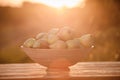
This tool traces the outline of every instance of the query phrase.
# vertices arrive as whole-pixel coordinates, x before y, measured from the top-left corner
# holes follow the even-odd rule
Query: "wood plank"
[[[99,77],[120,77],[120,62],[79,62],[81,63],[77,63],[77,64],[70,67],[70,72],[64,72],[59,76],[55,76],[57,75],[50,77],[52,76],[47,76],[46,77],[47,73],[46,71],[47,67],[45,67],[36,63],[32,63],[16,64],[0,64],[0,79],[16,79],[14,80],[21,79],[32,79],[37,78],[35,79],[39,78],[37,79],[49,78],[64,77],[66,76],[64,75],[69,75],[66,77],[73,78],[78,78],[87,77],[85,78],[92,77],[92,78]],[[58,72],[50,72],[53,73],[60,73]]]

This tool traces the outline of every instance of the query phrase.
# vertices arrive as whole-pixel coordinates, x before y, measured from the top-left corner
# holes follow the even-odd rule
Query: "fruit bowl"
[[[23,46],[21,46],[22,50],[34,61],[35,61],[35,62],[47,67],[48,69],[48,71],[52,71],[56,70],[63,71],[63,70],[65,71],[69,71],[69,68],[68,67],[75,64],[83,59],[88,56],[91,51],[92,48],[88,48],[72,49],[39,49],[27,48]]]

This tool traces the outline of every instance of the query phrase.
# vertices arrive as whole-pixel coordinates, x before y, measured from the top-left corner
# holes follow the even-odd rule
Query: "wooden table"
[[[49,75],[48,77],[46,70],[47,68],[43,66],[36,63],[31,63],[15,64],[0,64],[0,80],[120,80],[120,62],[79,62],[81,63],[77,63],[77,64],[70,67],[70,72],[63,72],[59,74],[59,72],[52,72],[50,73],[54,73],[58,75]]]

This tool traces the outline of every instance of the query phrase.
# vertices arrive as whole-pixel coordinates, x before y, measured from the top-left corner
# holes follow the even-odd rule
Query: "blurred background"
[[[76,30],[77,34],[82,35],[88,33],[93,34],[95,37],[95,47],[94,49],[84,61],[120,61],[120,0],[84,0],[76,6],[71,8],[67,7],[68,6],[63,6],[60,8],[47,5],[37,0],[0,0],[0,63],[22,63],[33,62],[20,48],[20,47],[27,38],[33,37],[40,32],[47,31],[52,28],[58,28],[66,26],[68,26]],[[46,1],[48,0],[43,0]]]

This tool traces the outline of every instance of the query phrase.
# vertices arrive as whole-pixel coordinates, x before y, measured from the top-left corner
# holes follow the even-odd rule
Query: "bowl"
[[[88,48],[74,49],[41,49],[27,48],[23,46],[21,46],[22,50],[34,61],[44,66],[48,67],[48,71],[52,71],[57,70],[61,71],[65,70],[63,71],[68,71],[69,69],[68,67],[77,63],[78,62],[79,62],[87,57],[91,51],[92,48]]]

